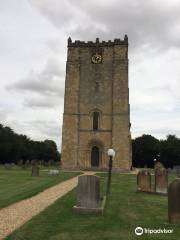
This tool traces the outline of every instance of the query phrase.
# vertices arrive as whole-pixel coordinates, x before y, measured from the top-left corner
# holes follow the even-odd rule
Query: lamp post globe
[[[107,153],[108,155],[109,156],[115,157],[113,156],[115,156],[115,152],[114,149],[110,149],[112,148],[108,149]]]

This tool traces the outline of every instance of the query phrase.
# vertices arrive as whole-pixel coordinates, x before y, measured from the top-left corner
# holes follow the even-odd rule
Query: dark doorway
[[[97,146],[93,146],[92,148],[91,155],[91,166],[94,167],[98,167],[99,165],[99,155],[100,157],[99,148]]]

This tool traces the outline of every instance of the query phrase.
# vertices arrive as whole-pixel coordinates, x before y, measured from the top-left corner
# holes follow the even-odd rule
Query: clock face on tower
[[[102,63],[102,56],[100,54],[96,53],[92,56],[91,60],[93,61],[91,62],[95,64]]]

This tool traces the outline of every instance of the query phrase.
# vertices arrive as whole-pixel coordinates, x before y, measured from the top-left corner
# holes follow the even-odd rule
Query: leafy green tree
[[[19,134],[21,135],[14,133],[14,132],[11,128],[7,127],[4,127],[1,123],[0,126],[0,164],[5,163],[12,162],[17,163],[19,159],[23,160],[23,164],[27,160],[34,160],[32,159],[41,160],[47,160],[60,161],[60,155],[57,149],[56,143],[54,141],[50,140],[45,140],[44,142],[40,141],[34,141],[30,139],[25,135]]]
[[[171,168],[175,165],[180,165],[180,139],[178,138],[174,135],[168,135],[166,140],[161,140],[160,143],[161,162],[167,167],[171,167]]]
[[[159,152],[159,140],[154,137],[150,135],[145,135],[145,134],[140,137],[138,137],[133,140],[132,141],[132,158],[133,166],[138,167],[142,167],[146,166],[149,167],[153,167],[154,165],[154,160],[156,156]]]

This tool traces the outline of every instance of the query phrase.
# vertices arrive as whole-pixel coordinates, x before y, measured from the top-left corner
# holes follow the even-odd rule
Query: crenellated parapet
[[[74,41],[74,43],[70,37],[68,39],[68,47],[102,47],[120,45],[128,45],[128,37],[129,36],[125,35],[123,40],[122,40],[118,38],[119,39],[114,39],[114,41],[110,40],[106,41],[99,41],[99,37],[98,39],[97,37],[95,42],[91,41],[86,41],[88,42],[77,40]]]

